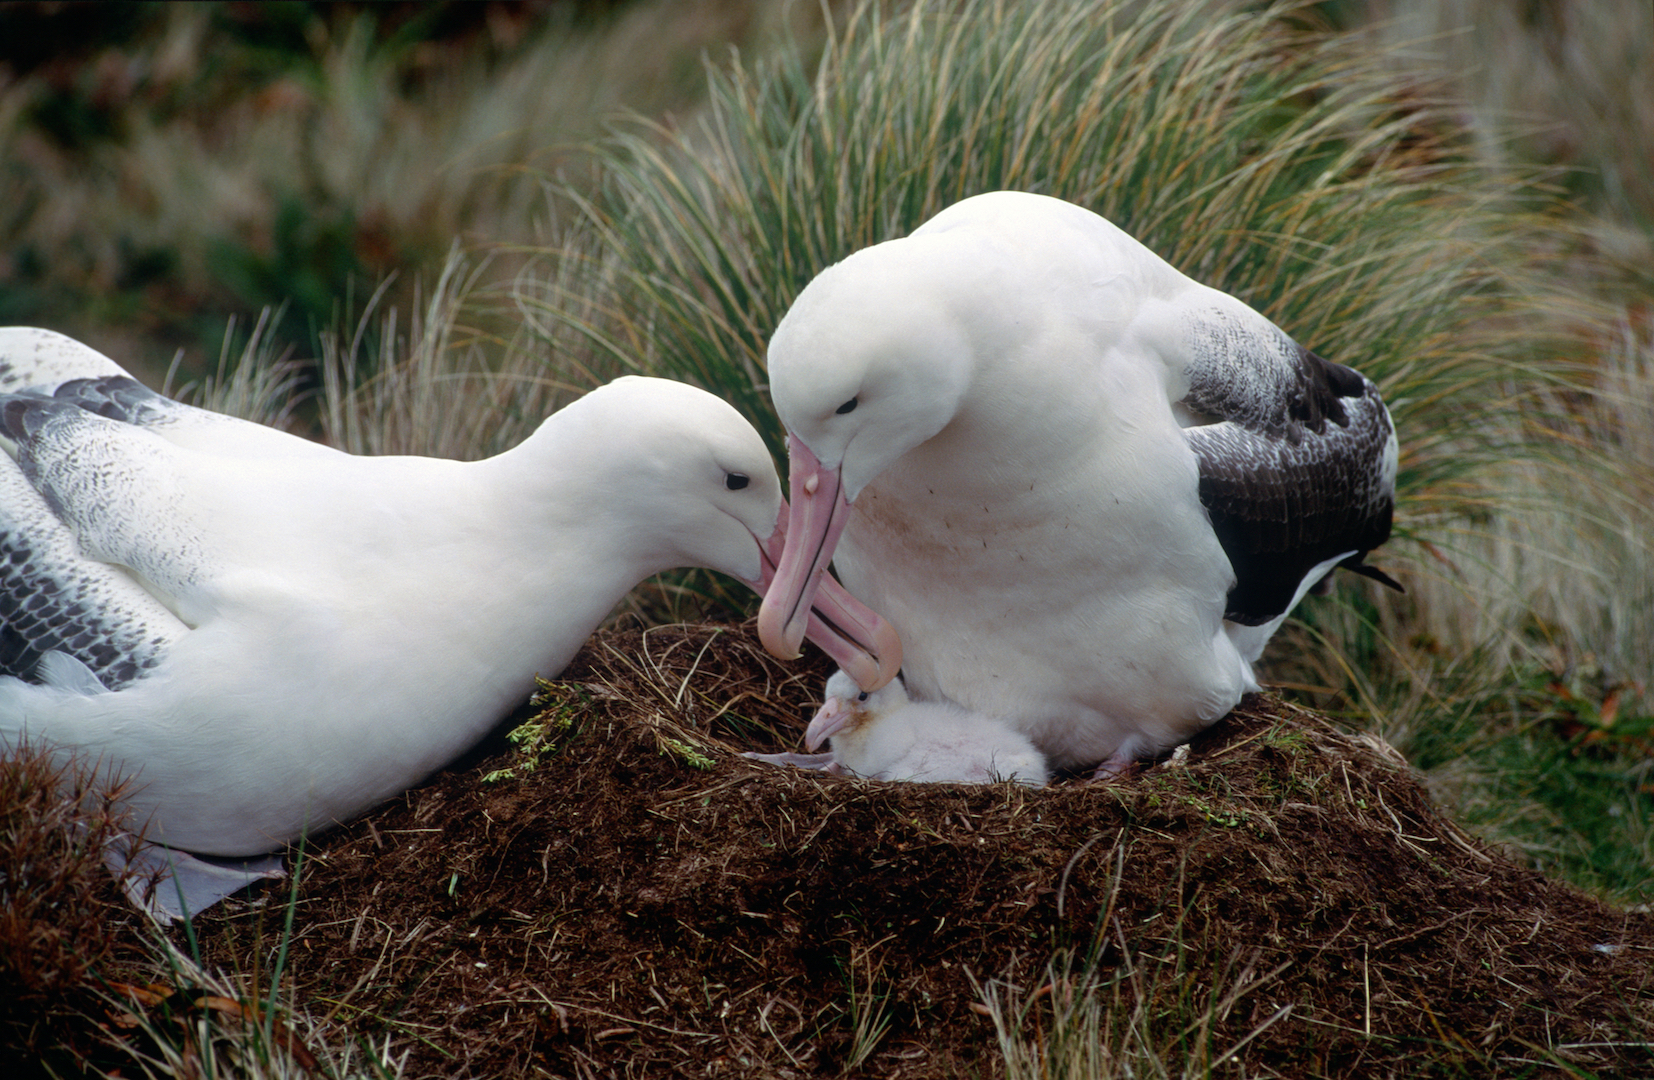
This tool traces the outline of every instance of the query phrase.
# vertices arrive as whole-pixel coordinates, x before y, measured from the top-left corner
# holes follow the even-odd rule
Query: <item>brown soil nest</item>
[[[1219,1074],[1258,1076],[1531,1075],[1586,1068],[1598,1075],[1654,1075],[1654,916],[1619,911],[1509,861],[1449,822],[1391,748],[1268,695],[1255,696],[1196,740],[1187,754],[1108,783],[1069,779],[1044,789],[863,782],[750,763],[739,751],[794,747],[827,672],[818,663],[778,664],[760,651],[750,627],[696,625],[599,633],[540,699],[540,736],[519,747],[502,743],[348,827],[315,840],[304,854],[287,964],[299,1001],[355,1013],[357,1031],[408,1052],[407,1076],[835,1076],[846,1071],[871,1014],[889,1025],[855,1073],[897,1078],[1001,1075],[1002,1052],[983,1000],[1010,1001],[1003,1023],[1028,1037],[1057,1031],[1088,977],[1111,1002],[1116,1048],[1128,1013],[1180,1073],[1184,1055],[1217,1062]],[[281,942],[285,886],[209,911],[194,927],[204,963],[229,971],[268,970]]]

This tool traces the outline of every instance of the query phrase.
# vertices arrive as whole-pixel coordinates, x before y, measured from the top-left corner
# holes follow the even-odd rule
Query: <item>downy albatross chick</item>
[[[121,770],[138,785],[130,804],[151,838],[183,851],[228,857],[263,853],[349,818],[407,788],[464,751],[531,691],[535,674],[555,675],[630,587],[649,574],[687,564],[714,568],[764,590],[774,567],[786,508],[771,460],[757,432],[724,401],[682,383],[628,376],[592,392],[548,418],[521,446],[481,462],[348,455],[269,428],[182,405],[145,389],[107,358],[57,333],[13,327],[0,336],[0,543],[0,674],[0,748],[28,737]],[[832,626],[812,617],[810,636],[869,681],[888,679],[899,664],[899,646],[877,617],[837,591],[815,602]],[[212,889],[213,868],[178,855],[191,911],[248,882],[246,875]],[[867,653],[884,652],[884,671]]]
[[[819,754],[744,755],[774,764],[787,764],[870,779],[981,784],[1007,779],[1038,787],[1049,780],[1043,756],[1024,735],[995,720],[950,704],[911,701],[899,677],[874,692],[861,691],[853,677],[840,669],[826,683],[824,704],[807,726],[806,749],[812,751],[830,739],[831,752]]]
[[[811,600],[831,559],[848,590],[890,620],[902,635],[906,684],[921,699],[947,699],[1016,726],[1060,769],[1103,762],[1110,771],[1178,744],[1223,715],[1256,685],[1251,665],[1302,595],[1338,565],[1389,581],[1361,559],[1390,535],[1398,446],[1378,390],[1358,372],[1315,356],[1241,301],[1188,279],[1103,217],[1052,197],[1000,191],[950,206],[909,236],[860,251],[822,272],[803,290],[773,335],[767,358],[772,397],[789,433],[792,504],[785,554],[760,612],[760,636],[777,657],[795,656]]]

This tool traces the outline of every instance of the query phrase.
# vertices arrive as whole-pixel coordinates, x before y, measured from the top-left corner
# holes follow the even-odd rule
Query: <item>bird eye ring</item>
[[[728,490],[740,490],[746,488],[750,482],[750,478],[744,474],[731,472],[726,474],[726,479],[725,483]]]

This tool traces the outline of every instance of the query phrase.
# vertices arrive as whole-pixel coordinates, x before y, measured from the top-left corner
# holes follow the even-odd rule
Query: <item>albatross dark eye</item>
[[[869,692],[863,691],[859,693],[858,698],[857,697],[858,702],[863,702],[867,700],[869,696]]]
[[[837,408],[835,412],[840,415],[847,414],[853,411],[858,406],[858,399],[854,397]]]
[[[750,479],[747,475],[738,473],[726,473],[726,488],[731,491],[744,489],[748,486]]]

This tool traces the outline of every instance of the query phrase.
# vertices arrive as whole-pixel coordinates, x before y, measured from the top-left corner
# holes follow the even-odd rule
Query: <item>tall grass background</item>
[[[553,244],[510,244],[507,282],[477,262],[501,253],[453,253],[406,312],[368,305],[372,335],[347,326],[322,337],[321,433],[353,451],[481,456],[518,441],[551,409],[607,377],[638,370],[696,382],[733,400],[782,454],[764,380],[764,343],[793,297],[816,272],[857,248],[905,233],[947,204],[977,192],[1013,187],[1061,196],[1106,214],[1186,273],[1248,301],[1314,350],[1362,369],[1382,387],[1402,438],[1396,535],[1379,558],[1408,583],[1405,597],[1346,581],[1334,597],[1307,601],[1265,658],[1264,677],[1399,744],[1468,818],[1539,865],[1626,900],[1647,898],[1651,885],[1649,672],[1654,669],[1654,414],[1645,267],[1624,257],[1648,231],[1624,192],[1636,178],[1605,182],[1524,151],[1546,118],[1487,105],[1485,79],[1444,51],[1473,37],[1402,19],[1372,28],[1333,28],[1305,5],[1050,3],[856,7],[823,38],[708,62],[705,103],[692,121],[624,120],[592,150],[597,186],[547,180],[547,204],[562,207]],[[710,604],[739,609],[748,598],[706,574],[685,574],[640,589],[632,606],[648,618],[690,617]]]
[[[1334,599],[1309,602],[1266,659],[1266,675],[1413,751],[1464,811],[1541,863],[1627,898],[1648,893],[1647,679],[1654,650],[1647,442],[1649,338],[1627,274],[1597,240],[1603,229],[1568,193],[1565,174],[1511,151],[1516,135],[1467,124],[1463,87],[1423,62],[1440,39],[1330,30],[1306,7],[1050,3],[857,8],[816,55],[798,49],[711,68],[702,122],[673,130],[641,123],[603,145],[604,186],[584,201],[573,257],[591,264],[582,276],[562,272],[568,251],[547,251],[548,274],[520,277],[515,294],[551,356],[578,356],[589,371],[646,370],[711,386],[737,403],[778,446],[763,380],[764,341],[798,290],[819,270],[859,247],[905,233],[947,204],[977,192],[1014,187],[1065,197],[1107,215],[1188,274],[1245,299],[1316,351],[1360,368],[1382,387],[1402,438],[1396,537],[1381,556],[1410,586],[1404,598],[1347,582]],[[1592,799],[1543,781],[1555,773],[1597,776]],[[1601,829],[1630,845],[1611,869],[1600,864]],[[1566,820],[1569,803],[1593,807],[1579,823]]]
[[[1274,5],[1120,0],[832,5],[639,3],[601,26],[557,28],[494,67],[453,73],[450,91],[409,99],[367,29],[338,31],[316,45],[303,126],[239,105],[244,134],[226,155],[180,128],[137,120],[109,168],[161,191],[152,241],[178,244],[185,275],[215,279],[214,237],[243,226],[232,208],[263,199],[262,222],[281,219],[282,191],[407,235],[408,270],[386,289],[361,288],[346,319],[335,299],[230,290],[249,302],[288,301],[317,327],[309,353],[251,315],[211,375],[180,370],[173,388],[205,404],[309,431],[355,452],[479,457],[518,442],[551,410],[618,373],[647,372],[699,383],[732,400],[783,456],[763,372],[766,339],[805,282],[854,249],[908,232],[953,200],[1006,187],[1056,194],[1105,214],[1188,275],[1241,297],[1318,353],[1361,369],[1384,390],[1402,442],[1395,538],[1373,559],[1407,583],[1404,597],[1345,580],[1331,597],[1308,599],[1265,656],[1266,681],[1396,743],[1463,819],[1535,865],[1625,904],[1654,900],[1654,323],[1649,313],[1654,217],[1654,11],[1639,0],[1529,6],[1474,0]],[[99,235],[133,229],[111,191],[80,188],[51,154],[30,181],[74,192],[67,202],[5,219],[7,241],[114,266]],[[707,575],[685,574],[641,588],[632,607],[650,617],[680,617],[749,600]],[[15,151],[26,119],[19,84],[0,86],[0,138]],[[196,23],[177,15],[155,57],[189,56]],[[280,286],[280,243],[242,245]],[[988,994],[997,1016],[1023,1007]]]
[[[1265,677],[1402,745],[1464,813],[1541,864],[1628,899],[1648,894],[1649,674],[1654,665],[1654,437],[1649,436],[1654,339],[1647,313],[1651,131],[1648,58],[1654,13],[1628,0],[1521,21],[1500,4],[1252,5],[1213,2],[770,5],[731,2],[683,9],[641,2],[595,29],[556,25],[491,69],[451,64],[448,95],[395,93],[395,50],[371,46],[361,17],[319,34],[304,67],[316,110],[305,130],[251,121],[213,167],[188,165],[210,146],[163,152],[187,125],[131,125],[135,157],[207,176],[226,168],[278,189],[287,181],[258,171],[273,161],[317,159],[319,214],[359,187],[357,214],[433,225],[447,251],[354,299],[352,316],[319,328],[313,360],[289,367],[273,319],[243,318],[247,358],[185,388],[209,404],[294,421],[355,452],[479,457],[518,442],[548,412],[613,375],[638,370],[696,382],[729,397],[781,451],[764,379],[764,343],[794,296],[815,273],[859,247],[904,234],[947,204],[977,192],[1014,187],[1064,197],[1107,215],[1187,274],[1246,300],[1314,350],[1364,371],[1384,390],[1402,440],[1396,536],[1379,558],[1408,583],[1404,598],[1346,582],[1333,598],[1308,600],[1266,657]],[[627,98],[630,71],[652,86],[721,15],[751,49],[712,51],[667,112],[604,113]],[[640,589],[633,608],[655,618],[742,607],[750,598],[703,574]],[[203,26],[198,15],[166,22],[152,67],[161,72]],[[115,213],[110,192],[74,194],[91,233]],[[1604,828],[1629,855],[1613,871],[1596,867]],[[582,164],[574,172],[533,168],[550,147]],[[201,212],[184,236],[210,231],[224,215]],[[493,166],[457,166],[487,147]],[[191,190],[146,172],[156,191]],[[23,239],[47,245],[33,216]],[[294,414],[289,389],[314,395]],[[1513,780],[1513,760],[1539,772]],[[1590,798],[1571,783],[1595,775]]]
[[[12,3],[0,12],[0,322],[52,320],[59,328],[93,340],[121,362],[143,366],[157,343],[196,351],[222,336],[225,313],[280,306],[284,316],[268,335],[313,356],[321,332],[354,322],[383,278],[416,267],[433,274],[457,239],[471,245],[536,238],[559,213],[544,180],[560,174],[582,184],[591,167],[588,145],[618,111],[667,117],[701,99],[701,56],[735,47],[765,48],[786,33],[821,23],[816,6],[749,0],[634,0],[623,4],[224,4],[78,6]],[[391,293],[406,306],[413,275],[403,273]],[[59,55],[40,57],[41,40],[56,45]]]

